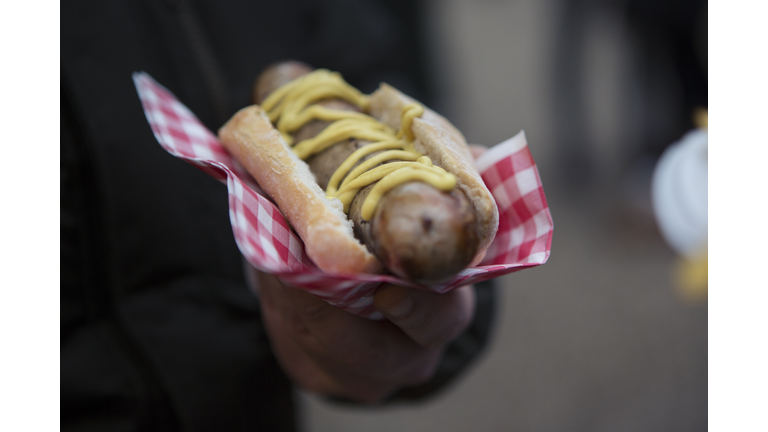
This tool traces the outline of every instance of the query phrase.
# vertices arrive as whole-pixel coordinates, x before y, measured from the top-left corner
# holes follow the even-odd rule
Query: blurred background
[[[132,71],[145,70],[175,93],[213,131],[248,101],[254,77],[271,62],[291,58],[342,72],[345,78],[366,93],[385,80],[449,118],[472,143],[493,146],[524,130],[537,163],[555,225],[550,262],[497,280],[496,327],[486,352],[442,392],[421,402],[370,408],[341,404],[300,392],[296,394],[302,431],[700,431],[708,428],[708,318],[706,248],[702,267],[687,267],[658,224],[651,192],[654,169],[667,148],[703,121],[693,113],[707,106],[707,3],[701,0],[308,0],[221,1],[187,0],[99,2],[93,0],[67,3],[62,15],[62,105],[77,128],[67,132],[61,164],[77,176],[62,176],[62,189],[90,199],[94,210],[74,198],[64,203],[104,226],[62,214],[63,264],[72,271],[63,281],[62,357],[64,413],[74,421],[106,418],[103,405],[90,403],[108,390],[109,400],[142,401],[158,409],[136,414],[175,417],[163,393],[180,406],[179,419],[213,419],[232,411],[234,423],[254,414],[252,389],[264,383],[263,375],[249,371],[265,338],[254,322],[257,304],[240,283],[240,259],[230,237],[224,186],[164,153],[150,135],[129,76]],[[210,243],[188,238],[182,219],[199,228]],[[683,269],[702,276],[703,284],[681,284]],[[163,193],[183,183],[188,189],[172,202]],[[120,329],[101,334],[104,316],[121,324]],[[160,388],[151,371],[176,386]],[[270,387],[269,401],[280,401],[280,395]],[[93,134],[93,150],[80,134]],[[218,351],[222,341],[235,349]],[[216,284],[218,275],[233,284]],[[133,415],[133,405],[118,412]],[[673,204],[686,196],[670,195]]]
[[[694,127],[694,108],[707,106],[707,7],[704,1],[618,0],[428,0],[420,12],[426,22],[427,66],[434,108],[462,129],[469,142],[491,146],[524,129],[544,185],[555,225],[551,259],[544,266],[509,275],[499,280],[496,330],[489,350],[469,371],[443,393],[419,405],[398,405],[373,409],[344,406],[300,392],[301,425],[306,432],[363,430],[434,431],[698,431],[707,429],[707,289],[683,292],[676,280],[681,260],[663,240],[654,217],[650,191],[652,171],[662,151]]]

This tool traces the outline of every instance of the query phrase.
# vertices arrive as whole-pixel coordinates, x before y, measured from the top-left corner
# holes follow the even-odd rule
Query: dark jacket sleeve
[[[228,221],[225,187],[195,168],[168,157],[168,175],[197,190],[193,193],[182,193],[158,179],[144,187],[139,177],[145,174],[135,160],[113,147],[130,146],[124,151],[141,154],[150,166],[165,158],[162,152],[145,154],[158,146],[150,132],[127,141],[111,140],[82,127],[78,107],[71,103],[66,79],[62,81],[61,130],[61,429],[67,431],[103,430],[118,431],[206,431],[213,430],[246,431],[259,430],[294,431],[292,387],[275,360],[261,322],[258,303],[245,286],[239,257]],[[124,181],[118,182],[105,171],[120,172]],[[102,154],[109,146],[120,158]],[[133,126],[140,130],[144,121],[139,115]],[[120,165],[133,165],[131,174]]]

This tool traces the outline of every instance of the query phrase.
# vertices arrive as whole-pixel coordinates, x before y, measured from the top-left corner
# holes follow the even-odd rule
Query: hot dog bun
[[[326,198],[326,194],[317,184],[307,164],[296,156],[259,106],[254,105],[242,109],[219,130],[219,137],[224,146],[254,177],[262,187],[275,201],[304,242],[307,254],[321,270],[330,273],[377,273],[382,271],[382,265],[354,235],[352,225],[338,200]],[[456,175],[458,188],[468,197],[476,213],[479,246],[469,265],[476,265],[481,261],[498,228],[498,211],[494,200],[474,167],[473,160],[463,135],[445,119],[431,110],[426,109],[422,117],[413,121],[414,144],[418,150],[431,158],[435,164]],[[403,106],[414,100],[383,83],[370,97],[370,115],[398,130]]]

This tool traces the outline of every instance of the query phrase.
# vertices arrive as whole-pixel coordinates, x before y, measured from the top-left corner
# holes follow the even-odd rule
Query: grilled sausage
[[[452,276],[467,266],[475,255],[479,243],[474,210],[464,193],[458,187],[448,193],[440,191],[426,183],[411,181],[395,187],[382,197],[370,221],[364,221],[361,215],[362,202],[376,183],[360,189],[351,204],[348,216],[353,223],[355,236],[394,274],[412,281],[426,284],[440,282]],[[338,143],[306,160],[321,189],[325,189],[331,176],[346,158],[357,149],[371,143],[365,140],[349,139]],[[259,104],[270,94],[281,86],[312,71],[311,67],[299,62],[291,61],[276,64],[266,69],[255,81],[253,92],[253,102]],[[314,137],[332,122],[312,120],[294,133],[294,142]],[[317,102],[331,109],[360,111],[357,107],[343,100],[334,99]],[[363,160],[376,156],[377,152],[367,156]]]

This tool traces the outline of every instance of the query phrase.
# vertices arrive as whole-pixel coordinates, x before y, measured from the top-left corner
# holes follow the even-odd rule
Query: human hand
[[[306,390],[324,395],[339,396],[367,403],[378,402],[403,387],[412,386],[425,382],[434,374],[447,344],[467,328],[474,318],[475,302],[474,286],[463,286],[444,295],[387,284],[378,289],[374,297],[374,305],[388,320],[373,321],[350,314],[301,289],[285,285],[275,277],[258,271],[248,266],[251,275],[257,282],[261,300],[263,320],[275,354],[283,369],[293,382]]]
[[[442,357],[445,346],[465,330],[473,320],[475,309],[475,291],[473,286],[463,286],[443,295],[387,284],[380,287],[374,295],[374,306],[388,319],[384,321],[373,321],[350,314],[303,290],[286,285],[273,276],[260,272],[248,265],[251,280],[258,284],[261,299],[262,315],[275,354],[283,369],[293,382],[306,390],[325,395],[340,396],[368,403],[378,402],[403,387],[418,385],[428,380],[434,373]],[[476,159],[488,149],[478,145],[469,145],[472,154]]]

